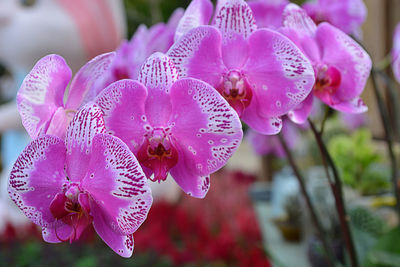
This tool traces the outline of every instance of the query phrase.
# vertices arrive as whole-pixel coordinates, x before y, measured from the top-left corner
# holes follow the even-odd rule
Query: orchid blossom
[[[267,29],[257,29],[250,7],[243,0],[233,0],[219,1],[213,21],[213,26],[198,26],[209,20],[209,6],[209,1],[203,0],[193,0],[181,21],[187,21],[182,28],[178,24],[177,34],[182,35],[168,52],[168,56],[172,59],[181,77],[191,77],[200,79],[212,85],[229,103],[236,111],[243,121],[253,129],[264,134],[275,134],[280,131],[282,124],[280,117],[303,101],[310,92],[314,83],[314,73],[311,63],[294,43],[280,33]],[[197,14],[200,19],[196,21],[187,19]],[[190,25],[195,28],[190,30]]]
[[[207,83],[192,78],[178,79],[178,73],[171,60],[165,55],[161,53],[155,53],[144,63],[139,74],[139,81],[127,80],[122,80],[112,84],[108,87],[96,98],[96,103],[103,109],[106,126],[110,133],[122,139],[134,153],[150,180],[159,182],[165,180],[169,172],[177,183],[186,193],[196,197],[204,197],[208,190],[210,183],[209,175],[222,167],[237,148],[241,142],[242,136],[242,127],[238,116],[225,100]]]
[[[283,11],[286,5],[289,4],[289,0],[252,0],[247,2],[251,9],[255,19],[256,23],[259,28],[264,28],[264,27],[272,29],[278,29],[282,24],[282,17]]]
[[[17,94],[17,104],[23,125],[32,139],[36,138],[43,134],[50,134],[58,136],[63,139],[68,125],[77,109],[95,97],[95,95],[92,91],[95,82],[105,71],[109,66],[115,54],[113,52],[95,57],[80,69],[73,79],[69,88],[67,100],[64,103],[64,95],[71,78],[71,71],[63,58],[57,55],[49,55],[39,60],[24,80]]]
[[[393,46],[391,54],[392,56],[392,69],[395,77],[400,84],[400,22],[396,27],[393,38]]]
[[[174,41],[174,36],[178,23],[183,15],[183,9],[177,9],[171,16],[167,24],[163,23],[159,23],[148,28],[144,25],[140,25],[132,37],[130,41],[124,41],[119,47],[116,52],[116,55],[110,67],[96,83],[95,86],[98,92],[105,88],[113,82],[123,79],[137,79],[138,77],[141,66],[150,55],[156,52],[166,53]]]
[[[360,95],[364,89],[371,69],[372,63],[370,57],[362,47],[345,33],[328,23],[322,23],[317,26],[306,13],[303,9],[294,4],[290,4],[285,8],[284,15],[284,25],[280,31],[286,35],[300,47],[312,62],[316,77],[313,93],[309,95],[305,101],[288,114],[293,121],[299,123],[303,123],[310,113],[314,95],[332,108],[342,112],[355,113],[360,113],[365,112],[367,108],[360,97]]]
[[[363,1],[364,0],[318,0],[306,2],[303,6],[304,9],[317,25],[322,22],[327,22],[333,25],[341,30],[347,34],[354,34],[358,32],[361,26],[364,22],[366,18],[367,14],[367,9]]]
[[[130,257],[133,250],[133,239],[132,235],[145,219],[152,203],[152,196],[144,174],[136,159],[127,146],[118,138],[105,134],[104,122],[100,108],[94,104],[87,104],[73,118],[67,130],[65,141],[54,135],[43,135],[31,142],[19,157],[12,170],[9,181],[9,194],[11,198],[30,220],[42,227],[42,234],[45,241],[52,243],[77,240],[85,229],[91,224],[102,239],[118,254],[125,257]]]

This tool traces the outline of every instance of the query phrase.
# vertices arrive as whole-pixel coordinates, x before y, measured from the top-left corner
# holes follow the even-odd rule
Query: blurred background
[[[249,131],[239,150],[225,168],[212,176],[210,191],[204,200],[193,199],[181,193],[174,183],[162,184],[154,190],[158,195],[143,226],[135,234],[135,249],[132,259],[123,259],[106,246],[91,229],[87,231],[81,241],[74,244],[48,244],[42,240],[40,230],[23,216],[9,199],[6,190],[6,181],[10,167],[29,140],[21,127],[15,105],[15,95],[24,77],[41,57],[54,52],[65,57],[74,73],[95,55],[117,49],[122,41],[131,39],[141,23],[149,27],[160,22],[167,23],[176,8],[186,8],[190,2],[186,0],[84,0],[0,0],[0,169],[2,173],[0,188],[0,266],[121,266],[270,266],[274,261],[277,266],[324,266],[324,256],[320,257],[321,243],[309,227],[310,221],[296,181],[287,165],[284,152],[274,137],[265,138]],[[363,266],[400,266],[400,233],[389,230],[398,224],[398,219],[393,210],[393,198],[389,193],[391,189],[388,161],[383,141],[384,133],[371,85],[369,83],[362,96],[370,110],[361,116],[343,116],[330,112],[326,126],[325,139],[342,175],[358,252]],[[309,190],[323,220],[325,230],[337,252],[337,258],[344,263],[343,240],[335,239],[339,230],[332,199],[322,177],[321,160],[307,127],[296,127],[287,122],[283,134],[292,141],[291,149],[307,175]],[[375,63],[382,62],[391,50],[393,30],[400,19],[400,0],[365,0],[368,12],[360,37]],[[390,111],[389,115],[396,133],[396,140],[400,141],[399,108],[388,91],[384,97]],[[373,251],[389,251],[395,254],[377,254]],[[314,119],[323,120],[317,112]],[[292,1],[300,4],[304,1]]]

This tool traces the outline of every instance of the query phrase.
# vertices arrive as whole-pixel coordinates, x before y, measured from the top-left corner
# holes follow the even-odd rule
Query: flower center
[[[168,173],[171,168],[177,164],[178,160],[178,153],[171,141],[172,137],[170,132],[170,128],[158,127],[153,129],[149,129],[145,135],[145,139],[140,148],[137,157],[142,166],[149,168],[154,174],[153,178],[147,177],[153,181],[164,181],[167,177]]]
[[[324,64],[315,66],[316,80],[314,87],[314,94],[325,102],[329,104],[335,105],[334,96],[338,89],[341,83],[341,74],[339,70],[333,66],[328,66]]]
[[[81,191],[78,184],[72,182],[65,191],[56,195],[52,201],[50,205],[50,210],[53,216],[57,219],[68,225],[72,228],[69,236],[65,238],[60,238],[57,234],[57,229],[55,229],[55,233],[60,241],[65,241],[69,240],[71,242],[75,240],[78,240],[81,234],[92,221],[92,216],[89,215],[90,212],[89,197],[87,193]]]
[[[221,84],[218,89],[221,94],[235,110],[240,117],[244,110],[250,103],[252,96],[252,92],[250,87],[247,82],[246,77],[238,70],[232,70],[222,75],[222,80]]]

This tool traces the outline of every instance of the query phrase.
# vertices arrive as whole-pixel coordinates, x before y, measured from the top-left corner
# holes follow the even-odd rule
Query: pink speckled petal
[[[115,57],[115,52],[110,52],[98,56],[94,58],[84,65],[78,72],[75,76],[71,84],[66,104],[66,108],[75,110],[87,103],[93,100],[103,88],[98,88],[95,86],[97,81],[104,75],[110,66],[112,62]]]
[[[105,132],[105,125],[102,112],[99,106],[93,103],[89,103],[78,111],[73,118],[67,130],[65,143],[67,150],[67,158],[66,156],[67,167],[66,171],[70,180],[77,182],[81,181],[84,177],[87,171],[89,160],[91,156],[92,144],[93,139],[96,134]]]
[[[104,118],[107,132],[121,138],[136,155],[143,141],[143,137],[145,132],[144,126],[148,123],[144,112],[145,108],[145,103],[147,96],[147,90],[143,85],[136,81],[130,80],[122,80],[112,84],[103,91],[95,100],[104,113]]]
[[[316,31],[317,27],[313,20],[309,17],[305,11],[297,5],[295,4],[288,4],[285,8],[283,14],[283,26],[287,28],[294,29],[299,35],[304,36],[302,35],[314,36]]]
[[[241,118],[249,127],[258,132],[265,135],[273,135],[279,133],[282,127],[282,120],[278,117],[266,117],[262,116],[259,112],[260,108],[257,99],[253,99],[251,103],[244,111]]]
[[[393,47],[391,52],[392,58],[392,69],[395,77],[400,84],[400,22],[396,27],[393,37]]]
[[[95,204],[96,210],[93,210],[92,215],[96,230],[100,230],[103,232],[111,231],[121,235],[128,235],[134,233],[146,218],[152,203],[151,191],[147,184],[147,179],[134,155],[124,143],[119,138],[106,134],[97,134],[93,140],[92,156],[89,165],[87,174],[80,186],[87,191],[90,195]]]
[[[176,167],[171,168],[171,174],[178,183],[182,183],[182,178],[173,173],[183,173],[187,178],[191,177],[195,179],[189,186],[189,181],[185,181],[186,185],[184,189],[187,193],[191,192],[195,196],[199,180],[199,176],[206,176],[216,171],[226,164],[227,161],[232,155],[240,144],[243,135],[240,121],[236,113],[215,89],[206,83],[192,78],[184,78],[175,83],[171,89],[171,99],[173,110],[170,124],[175,125],[172,129],[172,135],[177,139],[176,143],[179,144],[179,162],[177,167],[180,171],[173,171]],[[187,168],[186,172],[183,168]]]
[[[297,124],[301,124],[305,123],[312,110],[314,96],[311,92],[303,102],[302,102],[287,114],[290,120]]]
[[[242,35],[244,39],[248,38],[257,28],[252,12],[250,8],[246,2],[242,0],[232,0],[230,1],[226,1],[220,3],[220,9],[217,11],[214,24],[221,31],[222,35],[223,43],[229,42],[229,40],[233,38],[235,33]]]
[[[253,102],[256,97],[259,104],[257,113],[264,118],[280,116],[292,109],[305,99],[312,89],[315,80],[313,67],[310,62],[293,42],[281,34],[267,29],[261,29],[253,33],[249,39],[249,48],[250,46],[249,59],[244,68],[249,83],[253,90]]]
[[[341,77],[341,83],[334,96],[344,102],[349,101],[359,96],[364,89],[371,70],[372,63],[370,57],[363,48],[347,35],[333,26],[327,23],[322,23],[317,27],[316,39],[322,50],[322,56],[321,61],[329,66],[333,66],[340,71]]]
[[[63,140],[55,136],[45,135],[33,141],[27,146],[17,160],[12,169],[8,185],[8,191],[11,198],[25,214],[30,219],[35,223],[43,227],[53,227],[55,224],[55,219],[52,215],[49,208],[51,202],[56,194],[62,192],[63,184],[67,182],[64,171],[65,157],[66,150]]]
[[[17,105],[22,121],[23,125],[32,139],[36,138],[41,134],[45,134],[50,121],[54,113],[59,107],[63,107],[63,97],[67,86],[71,78],[71,71],[63,58],[57,55],[50,55],[39,60],[24,80],[17,94]]]
[[[342,112],[358,114],[359,113],[367,112],[368,108],[364,103],[361,98],[357,97],[353,99],[352,100],[343,102],[333,105],[331,105],[332,108]]]
[[[222,78],[222,74],[225,68],[222,61],[221,46],[221,34],[217,29],[211,26],[201,26],[190,31],[175,43],[170,49],[167,54],[174,63],[178,71],[180,78],[185,77],[191,77],[203,80],[215,87],[220,85]]]
[[[193,0],[189,5],[185,11],[184,15],[179,22],[176,30],[175,37],[175,41],[176,41],[187,32],[192,29],[199,26],[204,25],[208,25],[213,11],[213,6],[210,0]]]
[[[148,96],[145,105],[145,113],[147,120],[153,127],[165,125],[169,118],[171,111],[170,97],[169,94],[171,85],[178,80],[178,73],[171,59],[169,59],[167,55],[157,52],[152,55],[143,63],[142,68],[139,74],[139,81],[148,88]]]

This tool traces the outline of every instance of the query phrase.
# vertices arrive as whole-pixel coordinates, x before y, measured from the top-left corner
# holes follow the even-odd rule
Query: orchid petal
[[[94,58],[84,65],[77,73],[72,81],[68,95],[68,98],[65,106],[68,109],[73,109],[75,110],[89,102],[93,100],[103,88],[98,88],[95,86],[96,82],[104,75],[110,66],[112,62],[115,57],[115,52],[105,53]]]
[[[186,78],[178,81],[171,88],[171,100],[173,109],[170,124],[174,125],[172,129],[173,136],[177,139],[177,143],[179,155],[179,161],[177,166],[171,169],[171,174],[180,185],[185,184],[183,188],[186,192],[198,197],[202,197],[202,191],[198,191],[200,184],[204,182],[202,177],[216,171],[226,164],[226,162],[232,155],[240,144],[243,135],[240,121],[236,113],[215,89],[206,83],[202,81],[190,78]],[[189,182],[188,179],[195,179]],[[178,176],[182,174],[184,178]]]
[[[63,190],[63,184],[67,182],[64,171],[65,157],[65,146],[63,141],[56,136],[44,135],[33,141],[29,144],[18,158],[12,169],[9,181],[8,191],[11,198],[30,220],[43,227],[53,227],[56,222],[48,207],[56,195]]]
[[[287,114],[290,120],[297,124],[301,124],[305,123],[312,110],[314,96],[311,92],[303,102],[302,102]]]
[[[72,232],[73,232],[73,228],[69,225],[62,223],[64,222],[58,221],[58,225],[51,227],[47,228],[45,227],[42,228],[42,236],[45,241],[49,243],[59,243],[68,240]]]
[[[119,138],[106,134],[97,134],[93,140],[92,156],[88,169],[88,173],[80,185],[91,195],[93,202],[91,207],[92,209],[93,221],[96,231],[99,230],[104,233],[108,231],[122,235],[128,235],[134,233],[146,218],[152,202],[151,190],[147,184],[147,179],[135,157],[126,145]]]
[[[149,57],[143,65],[139,75],[139,80],[148,90],[148,95],[145,107],[145,112],[147,120],[151,123],[152,126],[165,125],[169,118],[171,110],[171,105],[169,99],[169,93],[171,85],[178,80],[178,73],[172,61],[165,55],[161,53],[155,53]]]
[[[361,98],[357,97],[349,101],[345,101],[337,104],[331,105],[331,107],[342,112],[351,113],[357,114],[365,112],[369,109],[368,108],[364,103]]]
[[[234,33],[242,35],[244,39],[248,38],[252,32],[254,32],[257,28],[252,12],[250,8],[247,3],[242,0],[232,0],[230,1],[226,1],[221,5],[215,18],[215,26],[221,31],[222,35],[223,43],[227,42],[234,37]]]
[[[50,122],[47,130],[47,134],[57,136],[63,139],[65,138],[65,135],[67,127],[69,123],[72,118],[72,115],[66,113],[66,111],[63,107],[59,107],[55,112]]]
[[[258,28],[267,28],[278,29],[282,24],[282,15],[285,5],[290,2],[287,0],[269,1],[261,0],[251,1],[247,2],[251,9],[253,13]]]
[[[171,47],[167,54],[174,63],[180,77],[191,77],[200,79],[207,82],[215,87],[221,83],[222,73],[225,68],[222,61],[221,46],[221,35],[216,28],[209,26],[200,26],[188,32]]]
[[[272,135],[276,134],[280,132],[282,127],[282,120],[278,117],[266,117],[262,116],[259,112],[260,108],[257,99],[253,99],[249,106],[245,109],[242,115],[241,119],[253,130],[265,135]]]
[[[71,71],[63,58],[57,55],[49,55],[38,61],[31,71],[26,77],[23,82],[17,96],[17,104],[20,115],[21,115],[22,123],[30,136],[33,140],[43,133],[46,133],[48,125],[54,113],[59,107],[63,107],[63,98],[65,90],[71,78]]]
[[[176,41],[187,32],[192,29],[202,25],[207,25],[210,20],[213,10],[213,6],[210,0],[193,0],[189,5],[185,11],[184,15],[179,22],[176,30],[175,37],[175,41]]]
[[[326,64],[331,65],[340,71],[341,77],[341,83],[335,95],[341,102],[350,101],[359,96],[363,90],[369,76],[372,64],[370,57],[363,48],[347,35],[333,26],[327,23],[322,23],[317,27],[316,39],[322,50],[322,56],[321,61]]]
[[[297,5],[295,4],[288,4],[285,8],[283,14],[283,23],[284,27],[292,29],[296,31],[300,36],[305,36],[303,35],[310,36],[310,37],[314,36],[316,31],[317,27],[313,20],[309,17],[305,11]]]
[[[71,181],[79,182],[83,179],[87,171],[89,159],[91,158],[91,148],[93,139],[96,134],[105,132],[105,125],[102,112],[99,106],[93,103],[89,103],[76,113],[71,122],[67,130],[65,145],[66,143],[67,155],[66,159],[68,176]]]
[[[315,80],[313,67],[310,62],[293,42],[281,34],[267,29],[261,29],[252,34],[249,39],[249,59],[244,67],[248,81],[253,90],[253,102],[255,97],[259,103],[257,112],[262,117],[266,118],[279,116],[285,114],[296,106],[305,99],[312,89]]]
[[[112,84],[103,91],[95,100],[104,113],[105,124],[108,132],[122,139],[136,155],[143,141],[144,132],[146,132],[144,127],[148,124],[147,119],[144,112],[145,108],[145,101],[147,97],[147,90],[143,85],[136,81],[130,80],[122,80]]]

